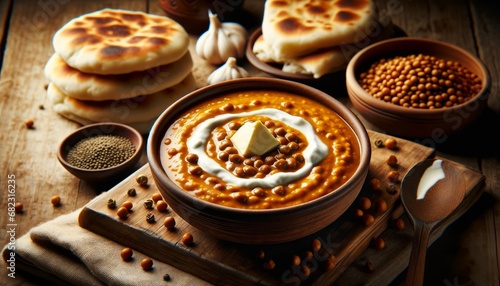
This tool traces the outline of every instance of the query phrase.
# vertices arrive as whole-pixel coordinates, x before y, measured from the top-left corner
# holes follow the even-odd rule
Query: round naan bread
[[[55,33],[53,40],[53,46],[57,54],[72,67],[86,73],[105,74],[121,74],[144,70],[154,67],[171,63],[181,58],[187,52],[189,41],[189,36],[183,27],[175,21],[167,17],[148,14],[141,12],[113,9],[105,9],[80,16],[68,22]]]
[[[126,74],[114,75],[102,75],[85,73],[71,67],[57,54],[52,55],[45,67],[45,75],[49,81],[59,89],[67,96],[83,100],[111,100],[131,98],[141,95],[147,95],[160,91],[177,84],[189,75],[193,66],[193,62],[190,54],[188,51],[183,57],[172,63],[148,69],[144,71],[139,71]]]
[[[47,94],[56,112],[66,118],[80,123],[84,125],[97,122],[117,122],[133,126],[149,133],[149,129],[145,130],[144,127],[151,127],[154,122],[161,113],[174,102],[197,88],[193,75],[190,74],[178,84],[166,89],[150,95],[143,95],[133,98],[117,100],[97,101],[83,101],[67,96],[52,83],[50,83],[47,90]]]
[[[372,26],[376,24],[376,11],[373,0],[343,0],[331,1],[309,0],[300,1],[288,0],[268,0],[265,4],[262,26],[262,32],[265,40],[271,47],[278,58],[292,58],[308,54],[318,49],[337,46],[342,44],[358,42],[371,32]]]

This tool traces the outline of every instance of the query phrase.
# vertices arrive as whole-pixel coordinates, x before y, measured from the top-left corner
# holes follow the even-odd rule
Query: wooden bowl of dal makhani
[[[154,180],[160,192],[175,212],[190,224],[220,239],[247,244],[269,244],[286,242],[301,238],[320,230],[333,222],[348,209],[359,193],[367,175],[371,153],[368,135],[363,125],[349,109],[332,97],[318,90],[302,84],[281,79],[259,78],[249,78],[227,81],[202,88],[187,95],[172,105],[158,118],[149,135],[147,153]]]

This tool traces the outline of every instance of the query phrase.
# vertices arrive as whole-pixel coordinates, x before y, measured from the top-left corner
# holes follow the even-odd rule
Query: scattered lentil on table
[[[143,258],[145,259],[141,260],[141,266],[144,271],[150,271],[152,269],[153,265],[153,261],[152,259],[148,257],[149,258]]]
[[[400,230],[404,230],[405,226],[405,225],[404,221],[400,218],[395,218],[397,219],[394,219],[392,224],[395,229]]]
[[[127,208],[125,207],[120,207],[117,211],[116,213],[119,218],[123,219],[127,217],[129,212]]]
[[[270,270],[274,269],[276,265],[274,261],[274,260],[271,259],[269,260],[265,262],[264,261],[263,268],[266,270]]]
[[[317,239],[315,239],[311,241],[311,249],[315,252],[319,251],[321,248],[321,241]]]
[[[367,197],[360,197],[359,200],[359,205],[360,209],[365,210],[366,210],[370,209],[372,204],[370,199]]]
[[[82,139],[68,151],[67,159],[68,163],[78,168],[91,170],[104,169],[119,165],[131,157],[135,154],[136,149],[132,141],[126,137],[113,135],[98,135]]]
[[[386,162],[389,166],[393,167],[397,167],[398,163],[397,157],[394,155],[390,155],[387,160]]]
[[[131,260],[133,255],[133,251],[132,249],[127,247],[128,248],[124,248],[120,253],[121,258],[125,261],[129,261]]]
[[[26,128],[31,129],[35,128],[34,127],[34,120],[32,119],[27,119],[24,123],[26,127]]]
[[[173,230],[175,227],[176,223],[174,218],[170,216],[169,216],[165,218],[163,224],[168,230]]]
[[[24,207],[22,203],[23,202],[16,202],[15,207],[15,212],[18,213],[22,213],[23,211],[23,207]]]
[[[379,237],[378,237],[374,239],[374,245],[375,249],[380,250],[385,248],[385,242],[383,238]]]
[[[336,262],[336,257],[334,255],[330,254],[327,259],[325,263],[325,270],[328,271],[333,270],[335,268]]]
[[[362,210],[358,208],[353,211],[354,217],[358,218],[362,218],[364,214],[363,210]]]
[[[372,191],[376,191],[380,190],[382,186],[382,181],[381,183],[380,179],[376,178],[372,178],[369,182],[369,185]]]
[[[383,145],[387,148],[391,150],[396,150],[398,147],[397,142],[395,138],[389,138],[387,139],[386,139]]]
[[[155,203],[158,202],[158,201],[163,199],[162,195],[159,193],[154,193],[151,197],[151,198]]]
[[[61,205],[61,200],[60,196],[56,195],[52,197],[51,200],[51,204],[56,207]]]
[[[299,266],[301,262],[301,258],[297,255],[292,255],[291,261],[291,265],[294,266]]]
[[[371,214],[364,214],[362,220],[363,218],[363,222],[365,226],[369,226],[373,224],[374,222],[374,216]]]
[[[156,207],[158,211],[162,212],[166,212],[168,207],[168,205],[165,201],[161,200],[160,199],[157,203]]]
[[[185,233],[182,237],[182,239],[181,240],[184,245],[189,246],[194,244],[194,239],[191,233]]]
[[[133,203],[130,201],[127,201],[123,202],[121,206],[126,208],[128,212],[129,211],[133,208]]]
[[[383,213],[387,211],[388,207],[387,202],[382,198],[378,198],[374,200],[373,206],[374,208],[377,213]]]
[[[390,171],[387,175],[387,179],[391,182],[399,182],[399,177],[400,175],[398,171]]]
[[[308,277],[309,277],[311,273],[311,269],[306,265],[302,265],[300,269],[301,272],[303,276]]]

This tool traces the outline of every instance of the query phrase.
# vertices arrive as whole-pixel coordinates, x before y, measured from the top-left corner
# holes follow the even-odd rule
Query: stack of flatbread
[[[291,0],[267,0],[265,4],[262,26],[262,35],[254,42],[253,51],[257,58],[262,62],[283,64],[282,70],[286,72],[311,75],[315,78],[319,78],[326,74],[345,68],[351,55],[347,54],[343,49],[343,45],[356,43],[365,38],[375,26],[376,20],[375,6],[372,0],[353,0],[349,1],[339,0],[328,1],[316,0],[295,1]]]
[[[45,65],[45,75],[50,81],[47,92],[56,112],[69,119],[85,125],[90,123],[111,121],[129,125],[144,133],[148,133],[155,120],[168,106],[181,97],[197,88],[191,71],[193,66],[192,58],[188,50],[189,36],[181,25],[169,18],[139,12],[113,9],[105,9],[92,13],[83,15],[70,21],[55,33],[53,40],[54,53]]]

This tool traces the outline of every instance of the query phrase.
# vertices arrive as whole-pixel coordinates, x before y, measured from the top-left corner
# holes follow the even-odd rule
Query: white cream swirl
[[[327,155],[329,149],[327,145],[322,142],[316,134],[312,125],[307,121],[300,117],[291,115],[283,111],[272,108],[266,108],[253,111],[234,114],[225,114],[216,116],[205,121],[196,127],[187,142],[188,152],[198,155],[198,165],[205,171],[224,180],[226,183],[246,188],[263,187],[271,188],[280,185],[284,185],[307,175],[315,165],[324,159]],[[263,178],[241,178],[237,177],[227,170],[222,167],[205,153],[205,147],[210,137],[212,130],[229,119],[245,117],[259,115],[268,117],[282,122],[302,132],[309,140],[308,145],[303,152],[305,163],[303,167],[293,172],[281,172],[270,175]]]

